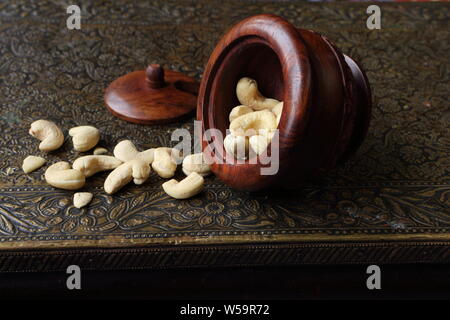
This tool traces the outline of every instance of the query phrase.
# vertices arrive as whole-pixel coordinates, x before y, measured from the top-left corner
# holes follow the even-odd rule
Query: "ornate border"
[[[313,202],[309,203],[307,197],[300,207],[293,206],[284,200],[273,203],[265,204],[264,200],[252,200],[251,206],[246,207],[247,200],[232,200],[234,207],[226,208],[218,195],[224,195],[225,199],[236,199],[234,194],[224,186],[212,183],[206,197],[210,196],[212,203],[220,203],[221,212],[208,213],[203,203],[198,199],[191,202],[179,202],[176,206],[154,185],[136,195],[132,188],[117,199],[98,199],[98,203],[83,211],[75,212],[65,193],[47,187],[31,186],[11,187],[0,190],[6,202],[0,203],[0,210],[10,215],[16,225],[21,228],[10,234],[0,235],[0,251],[21,249],[84,248],[92,247],[105,248],[156,245],[166,246],[175,245],[207,245],[243,243],[249,245],[261,243],[278,243],[289,242],[295,244],[317,241],[342,243],[354,241],[450,241],[450,230],[444,204],[439,208],[435,207],[436,212],[430,213],[428,207],[422,208],[420,202],[429,198],[432,192],[434,196],[445,197],[448,191],[447,186],[414,186],[410,192],[413,203],[404,204],[393,200],[385,186],[375,188],[371,191],[365,190],[359,191],[359,186],[324,186],[320,192],[325,193],[319,199],[324,208],[312,214],[309,208],[317,205],[317,191],[313,191]],[[213,223],[208,226],[200,223],[203,216],[212,219],[218,219],[225,215],[232,215],[234,211],[240,214],[252,213],[254,222],[246,224],[248,220],[245,216],[236,218],[231,225],[227,226]],[[161,220],[154,220],[152,216],[142,224],[131,230],[124,223],[123,216],[127,219],[144,215],[152,212],[158,212],[159,218],[168,219],[166,224],[161,224]],[[64,218],[70,223],[73,219],[80,229],[65,230],[47,224],[56,218],[60,218],[59,225],[64,225]],[[194,210],[202,216],[194,216],[188,220],[188,225],[177,225],[177,220],[173,220],[174,215],[183,214]],[[92,215],[100,209],[104,212],[101,219],[91,225],[83,225],[83,219],[96,218]],[[342,192],[351,194],[337,202],[326,194],[332,189],[332,194]],[[353,192],[365,193],[359,202],[353,199]],[[428,215],[416,213],[417,210],[427,210]],[[393,195],[400,190],[390,188]],[[397,223],[387,226],[389,220]],[[7,226],[3,217],[3,230]],[[354,219],[364,219],[356,224]],[[316,190],[316,186],[304,188]],[[328,212],[333,216],[327,220]],[[379,197],[382,188],[384,196]],[[260,227],[261,220],[266,223]],[[162,198],[155,193],[162,193]],[[384,218],[377,218],[381,213]],[[113,228],[104,229],[105,225]],[[146,225],[152,226],[149,230]],[[439,189],[441,193],[435,194]]]
[[[386,264],[417,263],[450,263],[450,240],[441,242],[400,242],[334,243],[276,244],[240,245],[213,246],[209,245],[199,246],[182,246],[150,247],[130,249],[93,249],[13,251],[0,253],[0,272],[40,272],[65,271],[69,265],[76,264],[84,270],[126,270],[179,268],[216,267],[243,266],[284,266],[307,265],[339,265],[379,263]]]

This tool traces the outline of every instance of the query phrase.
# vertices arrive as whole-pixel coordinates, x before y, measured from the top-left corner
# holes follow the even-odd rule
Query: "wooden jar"
[[[208,129],[217,128],[225,135],[229,123],[228,116],[231,109],[239,104],[235,91],[238,80],[243,77],[251,77],[257,81],[259,89],[264,95],[285,102],[279,126],[279,171],[274,175],[261,175],[260,170],[263,165],[259,161],[255,164],[245,163],[229,163],[225,160],[212,163],[211,168],[217,177],[233,188],[251,191],[277,186],[293,187],[302,184],[307,178],[334,167],[348,158],[361,144],[367,132],[371,113],[371,97],[369,84],[367,78],[359,65],[349,57],[341,53],[339,49],[325,37],[313,31],[298,29],[281,17],[270,15],[258,15],[244,20],[236,25],[219,41],[206,66],[202,79],[197,104],[197,118],[202,121],[202,134]],[[210,153],[213,145],[215,150],[223,150],[222,141],[215,140],[213,143],[202,140],[203,153]],[[224,152],[223,158],[231,157]]]

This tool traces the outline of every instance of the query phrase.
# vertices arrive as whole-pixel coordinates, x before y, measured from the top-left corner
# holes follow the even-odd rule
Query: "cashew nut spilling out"
[[[186,199],[191,197],[197,194],[203,190],[204,180],[202,176],[196,172],[192,172],[185,178],[179,182],[177,180],[173,179],[162,184],[164,191],[170,196],[176,199]]]
[[[268,146],[268,139],[266,136],[258,135],[254,135],[249,138],[249,143],[252,150],[258,155],[262,154],[267,148]]]
[[[129,140],[124,140],[119,142],[114,149],[113,153],[116,158],[124,162],[136,159],[142,160],[150,164],[154,161],[154,148],[139,152],[136,148],[134,144]]]
[[[257,82],[253,79],[246,77],[239,79],[236,89],[237,98],[241,104],[250,107],[254,110],[272,109],[275,105],[279,103],[279,100],[264,97],[258,90]]]
[[[109,194],[113,194],[119,190],[134,179],[134,183],[139,185],[145,182],[148,178],[150,174],[151,169],[149,164],[142,160],[134,159],[129,161],[122,164],[110,173],[105,181],[104,186],[105,191]]]
[[[171,148],[160,147],[154,150],[154,160],[152,163],[152,167],[157,174],[162,178],[170,178],[174,176],[177,166],[176,162],[172,155],[173,153]]]
[[[190,173],[195,172],[202,176],[206,176],[211,173],[209,165],[206,163],[202,153],[195,153],[197,154],[192,154],[185,157],[182,163],[182,169],[184,173],[188,176]]]
[[[232,109],[229,115],[229,119],[230,123],[237,118],[245,114],[250,113],[254,111],[253,109],[249,107],[244,105],[239,105],[241,106],[237,106]]]
[[[280,121],[283,108],[283,102],[281,102],[279,103],[273,107],[271,111],[275,114],[277,122],[277,127]]]
[[[248,138],[244,136],[235,136],[232,134],[228,134],[225,138],[223,142],[224,143],[224,147],[227,153],[231,154],[239,159],[246,159],[248,151]]]
[[[84,156],[76,159],[73,164],[73,168],[78,170],[82,172],[86,177],[90,177],[98,172],[112,170],[116,168],[122,164],[122,161],[112,156],[100,155],[87,155],[89,156]]]
[[[96,146],[100,139],[100,133],[98,129],[94,127],[90,126],[80,126],[69,129],[69,135],[72,136],[74,148],[77,151],[84,152],[89,150]]]
[[[31,127],[29,131],[29,134],[42,141],[39,146],[39,149],[45,152],[53,151],[61,147],[64,142],[64,137],[63,133],[59,127],[53,122],[46,120],[37,120],[31,124]]]
[[[81,208],[89,204],[93,198],[93,194],[89,192],[78,192],[80,193],[75,193],[73,199],[74,206],[77,208]]]
[[[108,150],[105,148],[99,147],[95,149],[94,148],[93,154],[96,155],[102,155],[108,153]]]
[[[85,176],[81,171],[76,169],[72,169],[69,163],[62,161],[63,162],[58,162],[48,167],[45,173],[45,180],[51,185],[58,188],[69,190],[74,190],[79,189],[83,187],[85,183]]]
[[[269,130],[277,128],[277,123],[275,115],[271,111],[265,110],[257,111],[250,113],[245,114],[237,118],[230,123],[230,130],[233,135],[238,136],[250,136],[258,133],[262,129]]]
[[[27,156],[23,161],[22,168],[25,173],[27,173],[27,174],[36,170],[43,166],[46,162],[46,159],[36,156]]]

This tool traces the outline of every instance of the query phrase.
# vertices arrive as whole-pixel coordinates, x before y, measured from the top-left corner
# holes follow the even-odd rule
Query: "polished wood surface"
[[[196,97],[198,90],[198,84],[196,80],[181,73],[169,70],[164,70],[160,65],[152,64],[145,70],[132,72],[121,77],[112,82],[105,92],[104,98],[106,106],[113,114],[121,119],[135,123],[146,124],[157,124],[173,122],[191,115],[196,108]]]
[[[197,118],[203,121],[202,132],[215,127],[224,134],[229,125],[228,116],[231,109],[239,103],[234,92],[238,80],[242,77],[247,76],[255,79],[261,91],[265,96],[284,101],[284,108],[279,127],[279,153],[280,169],[276,175],[260,175],[260,169],[268,166],[259,162],[255,164],[246,163],[236,164],[231,156],[226,154],[211,166],[213,172],[222,180],[233,188],[252,191],[280,185],[296,186],[302,183],[308,178],[333,167],[355,151],[364,138],[370,117],[371,103],[369,84],[362,71],[350,58],[346,58],[328,39],[313,31],[298,29],[281,17],[270,15],[258,15],[244,20],[233,27],[218,43],[208,62],[203,75],[198,101]],[[208,141],[203,141],[203,150],[208,156],[213,150],[224,150],[221,141],[215,141],[210,145]]]

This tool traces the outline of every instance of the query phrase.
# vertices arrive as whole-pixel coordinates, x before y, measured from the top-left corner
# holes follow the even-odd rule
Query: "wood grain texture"
[[[234,158],[224,152],[211,166],[213,172],[228,185],[236,189],[252,191],[280,185],[297,186],[303,183],[307,178],[332,168],[346,156],[354,152],[363,139],[369,124],[371,106],[370,89],[362,70],[349,57],[347,61],[341,52],[327,39],[315,32],[296,28],[286,20],[274,15],[258,15],[244,20],[236,25],[219,41],[208,62],[203,77],[198,102],[197,118],[203,121],[203,132],[216,127],[224,134],[229,125],[227,116],[232,108],[239,104],[234,92],[238,80],[245,75],[256,80],[261,91],[265,96],[284,101],[284,109],[279,125],[279,156],[280,170],[274,175],[260,175],[260,168],[269,166],[259,161],[255,164],[245,163],[235,163]],[[205,154],[210,154],[215,150],[224,150],[221,141],[217,140],[212,144],[204,140],[203,147]],[[352,67],[348,67],[348,60]]]
[[[104,99],[106,107],[116,116],[124,120],[136,123],[145,124],[159,124],[173,122],[190,116],[196,110],[196,96],[198,89],[198,84],[196,80],[181,73],[169,70],[165,71],[158,64],[152,64],[145,70],[132,72],[121,77],[112,82],[106,90]]]

